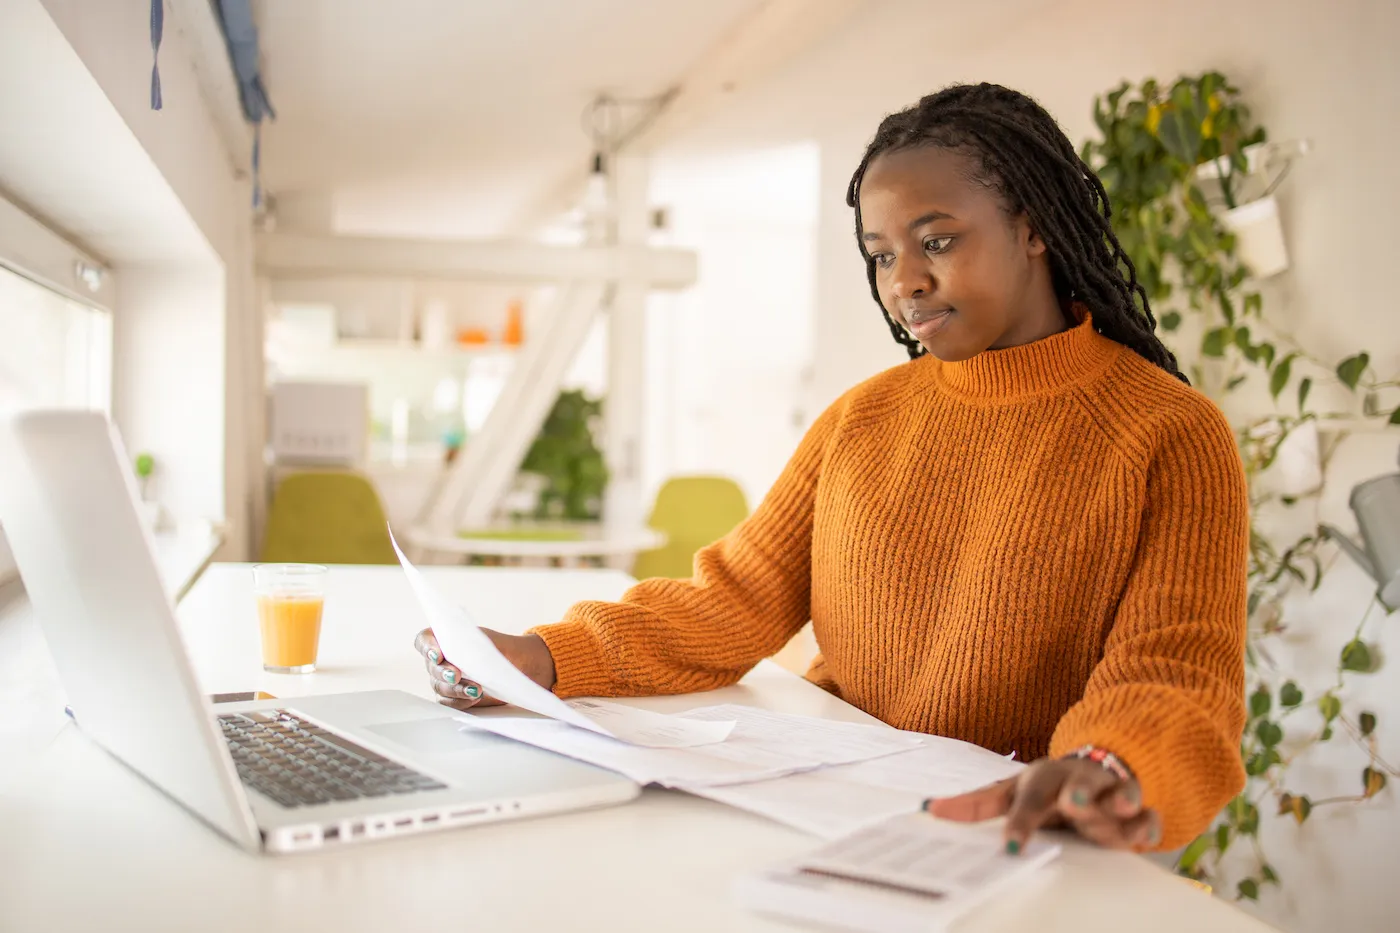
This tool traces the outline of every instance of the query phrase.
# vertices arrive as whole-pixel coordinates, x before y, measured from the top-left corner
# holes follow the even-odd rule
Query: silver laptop
[[[246,849],[285,852],[415,832],[620,803],[638,796],[637,784],[613,773],[485,733],[462,731],[451,709],[400,691],[382,691],[214,706],[199,691],[137,507],[136,488],[121,441],[101,413],[30,412],[0,420],[0,515],[29,597],[64,685],[74,718],[87,736],[171,798]]]

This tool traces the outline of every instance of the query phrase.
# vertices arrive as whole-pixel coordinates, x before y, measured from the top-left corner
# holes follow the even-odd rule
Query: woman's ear
[[[1031,224],[1028,214],[1023,211],[1018,218],[1018,240],[1024,244],[1029,257],[1034,258],[1044,255],[1047,250],[1046,244]]]

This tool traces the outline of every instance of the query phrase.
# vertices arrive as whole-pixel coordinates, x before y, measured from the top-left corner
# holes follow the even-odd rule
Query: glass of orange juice
[[[327,568],[321,565],[284,563],[258,565],[253,568],[264,668],[268,672],[298,674],[309,673],[315,670],[324,601]]]

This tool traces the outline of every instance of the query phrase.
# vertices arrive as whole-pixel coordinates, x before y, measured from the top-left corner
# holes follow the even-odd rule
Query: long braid
[[[874,261],[864,246],[859,201],[859,187],[872,160],[881,153],[924,146],[962,151],[977,159],[982,179],[1000,194],[1010,214],[1025,212],[1034,231],[1046,244],[1054,286],[1061,302],[1080,301],[1089,309],[1095,329],[1185,382],[1174,356],[1155,335],[1156,320],[1135,269],[1111,227],[1111,206],[1104,186],[1079,156],[1052,117],[1031,98],[995,84],[956,85],[925,97],[915,106],[884,118],[848,185],[847,204],[855,209],[856,238],[866,263],[869,286],[895,339],[913,359],[923,354],[924,348],[894,320],[879,298]]]

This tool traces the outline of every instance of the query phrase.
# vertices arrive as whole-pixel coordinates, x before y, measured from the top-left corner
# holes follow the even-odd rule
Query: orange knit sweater
[[[891,369],[848,392],[818,419],[760,507],[728,536],[697,554],[693,579],[641,581],[619,603],[581,602],[560,623],[536,629],[554,656],[560,696],[698,692],[731,684],[811,621],[822,653],[808,677],[893,726],[962,739],[1027,761],[1093,744],[1114,751],[1137,774],[1147,804],[1163,815],[1163,849],[1182,845],[1203,829],[1244,783],[1238,750],[1245,716],[1243,689],[1248,525],[1245,483],[1231,430],[1210,401],[1134,353],[1095,332],[1088,321],[1048,339],[949,365],[929,356]]]

